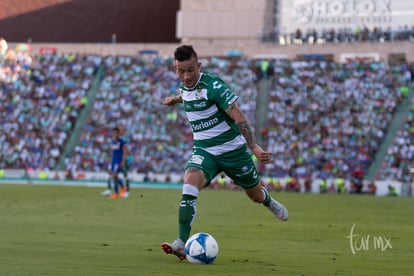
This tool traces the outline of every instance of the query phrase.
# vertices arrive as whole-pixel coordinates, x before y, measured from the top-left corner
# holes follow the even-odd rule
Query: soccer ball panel
[[[191,263],[202,264],[209,264],[213,262],[217,256],[219,248],[217,243],[213,236],[207,233],[197,233],[189,238],[185,245],[185,251],[187,260]]]

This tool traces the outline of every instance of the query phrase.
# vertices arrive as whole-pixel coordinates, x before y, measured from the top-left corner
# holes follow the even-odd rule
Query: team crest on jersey
[[[197,88],[196,97],[194,97],[198,100],[202,99],[203,98],[202,93],[202,88],[200,87]]]
[[[113,142],[111,145],[111,149],[114,150],[118,150],[122,147],[121,146],[120,142]]]

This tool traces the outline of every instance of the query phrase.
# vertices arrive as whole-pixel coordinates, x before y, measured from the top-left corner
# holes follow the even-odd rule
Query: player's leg
[[[211,180],[211,175],[214,177],[218,172],[214,162],[207,153],[194,151],[193,155],[187,163],[184,178],[184,184],[182,190],[182,197],[179,204],[178,216],[179,230],[179,238],[171,243],[163,243],[161,246],[164,252],[168,254],[173,254],[182,260],[185,258],[184,245],[190,235],[192,226],[196,216],[198,195],[200,190],[206,186]]]
[[[111,188],[112,180],[112,176],[113,164],[112,163],[109,167],[108,165],[108,174],[107,185],[107,189],[101,193],[104,196],[111,196],[112,192],[112,186]]]
[[[113,189],[111,187],[112,179],[112,178],[113,177],[109,176],[107,182],[107,189],[109,190]]]
[[[198,168],[191,167],[186,170],[184,177],[184,183],[182,190],[182,197],[179,204],[178,216],[179,228],[179,238],[171,243],[164,242],[161,246],[163,251],[167,254],[174,254],[181,260],[185,259],[184,245],[187,240],[189,236],[191,231],[192,225],[196,216],[197,204],[197,198],[200,190],[205,184],[205,180],[204,173]]]
[[[130,184],[128,176],[128,167],[127,167],[123,169],[123,173],[125,182],[126,189],[129,193],[130,185]]]
[[[111,182],[112,184],[112,178],[111,174],[108,175],[107,184],[107,189],[105,190],[101,193],[103,197],[104,196],[110,196],[112,193]]]
[[[240,185],[251,200],[257,203],[261,203],[265,206],[278,218],[283,221],[288,220],[288,211],[283,205],[271,197],[269,193],[265,187],[261,185],[259,174],[250,154],[246,151],[246,147],[221,156],[220,163],[225,168],[225,173],[233,180],[235,184]]]
[[[123,180],[120,176],[121,172],[122,174],[122,169],[118,168],[116,175],[116,177],[120,190],[123,191],[124,189],[124,184]]]
[[[118,198],[119,196],[120,188],[122,188],[122,183],[119,178],[118,175],[119,171],[119,167],[118,165],[114,165],[111,173],[114,186],[114,192],[111,196],[111,198]]]
[[[118,177],[116,172],[113,172],[112,174],[112,178],[114,186],[114,193],[110,197],[115,199],[119,197],[119,186]]]
[[[124,183],[123,174],[123,170],[120,168],[119,167],[116,174],[116,178],[115,183],[116,181],[119,188],[119,196],[123,198],[126,191],[126,189]]]
[[[192,226],[196,216],[197,204],[197,199],[199,192],[206,184],[206,179],[202,170],[198,168],[194,167],[189,167],[186,171],[184,177],[184,183],[182,191],[182,197],[180,201],[178,217],[179,221],[179,238],[185,242],[189,238]]]
[[[266,188],[264,187],[259,183],[255,186],[255,187],[247,189],[245,189],[246,194],[248,195],[251,200],[258,203],[262,203],[265,206],[278,218],[283,221],[289,220],[288,219],[288,211],[285,207],[285,206],[270,196],[270,195]]]
[[[129,196],[129,184],[128,173],[127,168],[123,168],[122,170],[123,180],[125,184],[126,185],[122,188],[121,195],[124,198],[128,198]]]

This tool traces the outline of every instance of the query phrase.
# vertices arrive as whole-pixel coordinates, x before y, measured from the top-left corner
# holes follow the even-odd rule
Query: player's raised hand
[[[181,103],[182,101],[182,100],[181,96],[170,96],[166,97],[163,101],[162,104],[170,106],[172,106],[178,103]]]
[[[258,145],[256,145],[251,149],[253,154],[257,157],[259,161],[265,164],[271,163],[273,161],[272,157],[272,153],[267,151],[265,151]]]
[[[162,104],[167,105],[169,106],[174,105],[174,97],[170,96],[166,97],[163,101]]]

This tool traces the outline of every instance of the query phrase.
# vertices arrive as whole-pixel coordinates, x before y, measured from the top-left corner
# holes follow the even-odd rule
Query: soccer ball
[[[210,264],[216,259],[219,250],[217,242],[213,236],[207,233],[196,233],[190,237],[187,241],[185,245],[185,250],[186,258],[190,263],[199,264]]]

